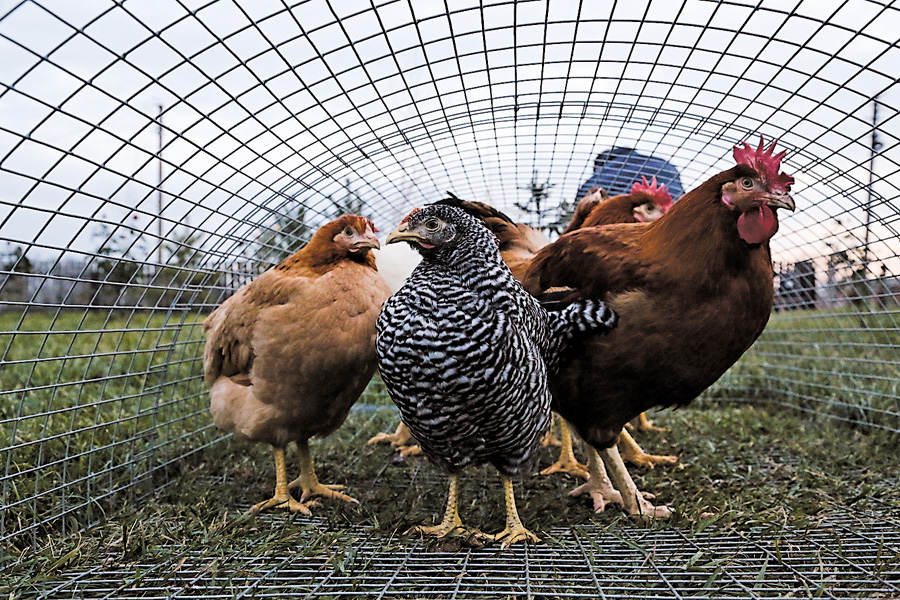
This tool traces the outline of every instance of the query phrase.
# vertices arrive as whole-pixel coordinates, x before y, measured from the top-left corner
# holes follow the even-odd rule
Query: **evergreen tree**
[[[253,245],[254,249],[254,258],[268,264],[276,264],[300,249],[305,245],[313,233],[313,229],[307,221],[308,213],[306,206],[297,201],[292,208],[283,207],[271,226],[260,231]]]
[[[22,246],[6,243],[6,247],[0,257],[0,299],[11,301],[24,302],[29,300],[28,296],[29,278],[27,274],[34,273],[34,267]]]
[[[343,196],[337,199],[330,197],[334,210],[333,215],[334,218],[348,214],[354,214],[364,216],[364,203],[361,197],[351,187],[350,178],[346,178],[344,186],[346,192]]]

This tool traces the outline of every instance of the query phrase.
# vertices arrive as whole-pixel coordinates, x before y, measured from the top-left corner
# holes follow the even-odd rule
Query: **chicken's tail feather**
[[[483,221],[489,218],[497,218],[511,224],[516,224],[513,220],[504,213],[486,203],[462,200],[451,192],[447,192],[448,197],[433,204],[453,206],[463,210],[472,216]]]
[[[560,311],[564,309],[580,298],[580,294],[575,288],[563,286],[550,288],[541,293],[538,299],[543,307],[550,312]]]
[[[618,324],[618,316],[605,302],[595,299],[581,299],[570,303],[562,309],[548,314],[548,321],[550,329],[550,343],[545,356],[545,361],[550,373],[555,372],[563,353],[573,339],[587,333],[606,334]]]
[[[560,311],[550,313],[551,317],[559,320],[558,327],[564,331],[571,332],[570,335],[589,332],[600,333],[605,333],[617,326],[618,316],[605,302],[595,299],[581,299],[570,304]]]

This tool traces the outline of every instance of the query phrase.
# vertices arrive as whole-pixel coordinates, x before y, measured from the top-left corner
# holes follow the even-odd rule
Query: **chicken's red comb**
[[[645,176],[642,176],[642,182],[635,182],[631,190],[632,194],[640,192],[646,193],[650,195],[655,203],[661,208],[666,208],[672,204],[672,198],[666,185],[658,185],[656,176],[653,176],[652,183],[648,182]]]
[[[402,219],[401,223],[405,223],[417,212],[421,210],[419,207],[416,207],[406,216]]]
[[[735,146],[733,150],[733,157],[737,163],[746,165],[757,171],[766,183],[767,187],[789,191],[790,187],[794,182],[794,178],[783,172],[779,172],[780,162],[786,154],[785,150],[773,155],[773,151],[778,141],[776,138],[769,147],[765,148],[763,137],[760,133],[760,142],[755,151],[747,141],[742,142],[743,147]]]

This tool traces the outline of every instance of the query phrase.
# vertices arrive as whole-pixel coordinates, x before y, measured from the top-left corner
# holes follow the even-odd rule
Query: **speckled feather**
[[[565,344],[579,332],[609,328],[615,325],[615,315],[602,303],[590,300],[571,305],[566,311],[549,314],[514,278],[500,256],[496,237],[475,219],[455,207],[432,205],[409,216],[411,226],[433,215],[456,226],[456,235],[450,243],[423,252],[423,259],[401,290],[388,300],[378,320],[376,348],[380,373],[404,420],[428,457],[437,465],[453,473],[473,464],[492,463],[503,475],[520,475],[530,470],[538,443],[549,422],[551,400],[548,385],[548,370],[554,369]]]

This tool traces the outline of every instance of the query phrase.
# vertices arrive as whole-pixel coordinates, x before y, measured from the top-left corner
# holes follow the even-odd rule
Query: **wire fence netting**
[[[781,167],[795,177],[796,212],[782,215],[772,245],[777,303],[767,330],[706,397],[799,414],[866,438],[886,455],[900,432],[900,132],[898,79],[900,8],[895,1],[619,1],[241,0],[11,0],[0,3],[0,419],[0,542],[12,548],[41,548],[109,520],[125,501],[151,507],[156,496],[234,442],[210,424],[208,393],[202,379],[203,319],[231,293],[303,245],[320,225],[345,212],[363,213],[387,232],[409,211],[453,192],[461,198],[487,202],[519,220],[558,236],[603,153],[618,148],[662,161],[675,172],[665,182],[689,190],[731,165],[731,148],[762,135],[788,151]],[[229,555],[186,548],[122,568],[105,559],[51,576],[36,587],[44,597],[416,596],[701,597],[898,597],[900,539],[895,502],[845,511],[810,527],[687,530],[662,527],[576,525],[552,529],[552,543],[499,553],[478,548],[446,553],[410,540],[386,540],[376,528],[301,520],[296,547],[327,534],[342,539],[339,562],[328,551],[271,556],[249,544]],[[372,384],[360,404],[389,405],[381,388]],[[22,563],[4,550],[5,573]]]

